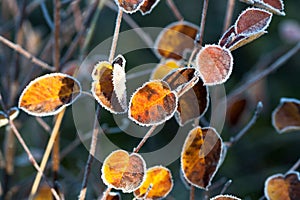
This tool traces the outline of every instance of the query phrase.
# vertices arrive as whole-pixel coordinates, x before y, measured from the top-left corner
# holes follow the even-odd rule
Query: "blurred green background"
[[[254,111],[257,101],[262,101],[264,105],[264,110],[257,122],[241,140],[229,149],[225,160],[212,181],[221,183],[230,179],[232,183],[225,193],[232,194],[244,199],[251,200],[258,199],[263,196],[264,182],[267,177],[275,173],[285,173],[300,157],[300,131],[295,131],[278,135],[271,123],[271,113],[278,104],[281,97],[287,97],[300,99],[300,85],[298,81],[300,73],[300,54],[299,52],[275,72],[271,74],[255,87],[246,91],[242,97],[247,99],[246,110],[241,114],[242,118],[236,126],[226,123],[221,135],[224,141],[227,141],[233,136],[248,122]],[[285,17],[274,15],[267,34],[249,44],[234,51],[234,67],[230,80],[225,84],[226,92],[228,93],[251,77],[255,71],[266,68],[296,43],[290,42],[282,36],[280,27],[288,20],[294,20],[300,27],[300,2],[296,0],[285,0]],[[88,150],[80,144],[62,159],[59,177],[59,183],[67,199],[76,199],[79,193],[83,176],[85,163],[88,156]],[[17,141],[14,173],[9,179],[7,187],[16,189],[13,199],[25,198],[29,191],[36,172],[30,164],[23,150]],[[38,160],[41,158],[49,136],[37,123],[33,117],[21,113],[17,121],[20,131],[26,142]],[[116,12],[105,6],[98,11],[89,33],[90,41],[86,47],[86,52],[90,51],[105,39],[113,35]],[[227,1],[211,0],[209,4],[203,44],[213,44],[217,43],[222,33]],[[164,27],[176,20],[165,0],[161,0],[150,15],[142,16],[139,12],[129,16],[141,27]],[[148,141],[142,149],[142,152],[158,149],[169,143],[177,132],[178,126],[175,120],[171,119],[160,132]],[[39,41],[41,45],[36,52],[39,57],[44,56],[39,53],[52,33],[44,18],[40,8],[36,8],[26,17],[35,31],[40,31],[41,37]],[[197,0],[174,0],[185,20],[198,25],[200,21],[203,1]],[[10,102],[5,96],[7,89],[3,81],[8,69],[12,63],[13,53],[0,43],[0,67],[1,79],[0,88],[7,105],[17,106],[17,97]],[[88,186],[87,199],[95,199],[102,193],[105,188],[100,178],[101,162],[94,160]],[[150,63],[158,63],[159,59],[148,50],[139,50],[124,55],[127,61],[126,71],[143,64]],[[180,179],[179,159],[168,166],[172,172],[175,185],[167,199],[189,199],[189,192]],[[62,150],[78,138],[75,128],[71,109],[69,108],[64,119],[61,129],[61,146]],[[0,2],[2,15],[0,27],[0,34],[12,39],[14,34],[14,25],[13,16],[9,10],[5,11],[4,3]],[[129,151],[141,140],[128,135],[122,132],[117,132],[108,136],[116,145]],[[102,108],[101,113],[102,124],[111,127],[116,126],[113,117]],[[241,12],[249,6],[236,0],[233,18],[233,22]],[[5,128],[0,128],[0,135],[1,151],[3,151],[6,144]],[[90,6],[91,2],[82,0],[79,7],[83,10]],[[45,1],[51,17],[53,12],[53,6],[52,1]],[[78,49],[71,59],[79,60],[84,58]],[[211,196],[218,194],[222,190],[222,185],[209,192]],[[197,189],[195,199],[202,199],[204,191]],[[121,32],[132,28],[123,20]],[[62,8],[65,12],[70,5],[71,1],[66,1]],[[67,45],[63,47],[62,52],[64,53],[73,40],[66,41]],[[51,127],[53,122],[50,116],[44,119]],[[46,170],[46,176],[51,177],[51,168]],[[127,194],[121,199],[132,199],[131,194]],[[6,177],[2,166],[2,183]],[[51,62],[51,56],[47,54],[45,60]],[[26,74],[20,74],[20,80],[24,78]],[[44,73],[36,69],[35,74]],[[21,5],[23,1],[13,1]],[[127,41],[129,45],[135,41]],[[209,111],[205,118],[209,119]],[[70,39],[74,38],[74,33]]]

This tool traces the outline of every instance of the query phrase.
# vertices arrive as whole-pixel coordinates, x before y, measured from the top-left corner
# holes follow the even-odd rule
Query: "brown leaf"
[[[135,191],[134,192],[135,197],[138,199],[160,199],[165,197],[169,194],[173,187],[173,183],[172,176],[170,170],[162,166],[156,166],[149,168],[147,171],[146,178],[142,185]]]
[[[181,65],[178,61],[171,59],[166,59],[168,60],[164,60],[159,63],[152,72],[150,76],[150,80],[160,80],[162,79],[169,73],[173,70],[181,67]]]
[[[235,24],[235,33],[241,35],[249,36],[250,35],[256,34],[259,32],[265,31],[266,29],[269,25],[271,21],[272,17],[272,13],[269,12],[261,9],[255,8],[248,8],[240,14]]]
[[[143,4],[140,8],[140,12],[144,15],[151,13],[151,12],[155,6],[159,3],[160,0],[145,0]]]
[[[218,45],[206,45],[205,47],[201,49],[196,58],[196,63],[200,73],[200,75],[204,83],[204,85],[214,85],[221,84],[227,81],[231,74],[233,65],[233,58],[231,53],[229,50]]]
[[[103,164],[101,172],[103,173],[101,177],[103,181],[106,185],[115,189],[121,190],[125,193],[130,193],[137,189],[141,185],[144,180],[146,172],[146,165],[144,160],[139,154],[133,153],[129,155],[126,151],[120,150],[116,150],[109,155],[105,160]]]
[[[203,189],[207,189],[211,182],[211,181],[219,167],[222,159],[222,153],[223,145],[222,140],[216,130],[210,127],[206,128],[196,127],[190,131],[185,141],[181,154],[181,169],[184,173],[186,180],[191,184],[195,186]]]
[[[194,40],[196,37],[198,31],[198,27],[195,25],[185,21],[180,21],[171,24],[166,27],[159,35],[156,40],[155,44],[155,48],[157,52],[158,57],[171,58],[172,58],[176,60],[181,60],[184,56],[184,55],[188,50],[192,50],[194,47]]]
[[[275,14],[283,16],[285,15],[284,10],[284,5],[282,0],[239,0],[242,2],[249,3],[247,4],[253,5],[260,8],[267,10]]]
[[[274,111],[273,110],[272,117],[272,123],[274,127],[277,131],[278,133],[282,133],[295,130],[300,130],[300,101],[296,99],[286,98],[281,98],[280,103]]]
[[[276,174],[271,176],[266,180],[264,189],[265,197],[269,200],[299,200],[300,198],[300,181],[299,172],[295,172],[291,171],[285,175],[280,174]]]
[[[19,99],[19,108],[31,115],[38,116],[47,116],[54,115],[60,112],[62,109],[71,104],[76,100],[81,93],[81,87],[79,82],[74,78],[66,74],[60,73],[50,73],[37,78],[30,82],[27,86],[23,91]]]
[[[138,11],[145,1],[146,0],[115,0],[115,1],[119,8],[123,9],[124,12],[131,14],[137,11]]]

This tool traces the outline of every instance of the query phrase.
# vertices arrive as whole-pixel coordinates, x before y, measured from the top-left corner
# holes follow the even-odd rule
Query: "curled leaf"
[[[6,114],[4,112],[0,111],[0,127],[7,125],[9,122],[8,117],[11,120],[13,120],[18,117],[19,113],[19,109],[17,107],[13,107],[11,108],[6,112],[8,112],[8,116],[6,116]]]
[[[151,13],[152,9],[158,4],[160,0],[145,0],[141,7],[140,8],[140,12],[144,15]]]
[[[217,196],[216,196],[210,199],[211,200],[241,200],[241,199],[231,195],[219,195]]]
[[[131,97],[129,110],[128,114],[129,118],[138,124],[144,126],[159,125],[171,118],[174,114],[176,110],[177,106],[178,98],[176,93],[172,91],[167,83],[163,81],[156,80],[152,81],[146,83],[141,87],[137,89],[135,93]]]
[[[123,10],[125,12],[131,14],[139,10],[142,5],[144,4],[145,0],[115,0],[115,1],[119,8]]]
[[[19,108],[31,115],[38,116],[47,116],[54,115],[60,112],[62,109],[71,104],[78,98],[81,93],[81,87],[79,82],[74,78],[66,74],[60,73],[50,73],[37,78],[30,82],[27,86],[23,91],[19,99]]]
[[[268,178],[265,183],[264,194],[265,192],[265,197],[269,200],[296,200],[300,199],[300,179],[299,172],[290,171],[286,175],[278,174],[273,175]]]
[[[125,68],[126,60],[122,55],[118,55],[111,64],[109,62],[103,61],[96,64],[93,70],[92,75],[93,80],[92,84],[92,88],[91,90],[94,97],[98,102],[104,108],[112,113],[116,114],[123,113],[127,111],[126,88],[126,79]]]
[[[101,177],[103,181],[106,185],[115,189],[121,190],[125,193],[129,193],[134,191],[141,185],[144,180],[146,172],[146,165],[144,160],[139,154],[133,153],[129,155],[126,151],[120,150],[116,150],[109,155],[105,160],[103,164],[101,172],[103,173]]]
[[[206,45],[205,47],[201,49],[196,58],[196,63],[202,79],[204,83],[204,85],[214,85],[221,84],[227,81],[231,74],[233,65],[233,58],[231,53],[229,50],[218,45]]]
[[[162,166],[154,166],[156,167],[149,168],[147,171],[146,178],[142,185],[135,191],[134,192],[135,197],[138,199],[160,199],[166,197],[172,189],[173,187],[173,183],[172,176],[170,170]]]
[[[187,181],[191,184],[199,188],[207,189],[211,182],[211,181],[219,167],[221,162],[222,158],[223,145],[222,140],[216,130],[210,127],[206,128],[196,127],[190,131],[185,141],[181,154],[181,168]]]
[[[188,50],[192,50],[194,47],[194,40],[196,37],[198,31],[198,27],[195,25],[185,21],[180,21],[171,24],[166,27],[160,34],[157,38],[155,44],[155,49],[157,50],[157,54],[159,57],[170,58],[177,60],[181,60],[184,56],[184,55]]]
[[[296,99],[288,98],[281,98],[280,103],[274,111],[273,110],[272,117],[272,123],[274,127],[277,131],[278,133],[282,133],[295,130],[300,130],[300,101]]]
[[[270,23],[272,18],[272,13],[269,12],[261,9],[255,8],[248,8],[240,14],[235,24],[235,33],[241,35],[249,36],[266,30]]]

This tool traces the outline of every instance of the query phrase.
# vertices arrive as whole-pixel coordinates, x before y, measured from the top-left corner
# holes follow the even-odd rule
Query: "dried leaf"
[[[266,30],[270,23],[272,18],[272,13],[269,12],[261,9],[255,8],[248,8],[240,14],[235,24],[235,33],[238,35],[243,35],[248,36],[262,32]]]
[[[280,103],[274,111],[273,110],[272,117],[272,123],[274,127],[277,131],[278,133],[282,133],[295,130],[300,130],[300,101],[296,99],[286,98],[281,98]]]
[[[216,196],[210,199],[211,200],[241,200],[241,199],[231,195],[219,195],[217,196]]]
[[[177,108],[177,104],[178,100],[177,94],[171,90],[169,86],[166,82],[162,81],[155,80],[155,81],[146,82],[142,87],[138,88],[131,98],[130,103],[129,113],[128,114],[130,119],[140,125],[145,126],[159,125],[171,118],[174,114]]]
[[[177,61],[172,59],[168,59],[168,60],[162,62],[158,64],[152,72],[150,76],[150,80],[160,80],[165,77],[168,73],[175,69],[180,68],[180,63]]]
[[[157,39],[155,43],[155,48],[157,52],[158,57],[171,58],[175,59],[176,60],[181,60],[184,56],[184,55],[188,50],[192,50],[194,47],[194,40],[196,37],[198,31],[198,27],[195,25],[185,21],[180,21],[171,24],[166,27],[160,34]]]
[[[140,8],[140,12],[144,15],[151,13],[152,9],[158,4],[160,0],[145,0],[143,4]]]
[[[7,111],[8,115],[7,117],[6,114],[4,112],[0,111],[0,127],[7,125],[9,122],[9,120],[7,119],[9,115],[9,119],[12,120],[13,120],[18,117],[19,113],[19,109],[17,107],[13,107],[11,108]]]
[[[105,160],[103,164],[101,172],[103,173],[101,177],[103,181],[106,185],[115,189],[121,190],[125,193],[129,193],[134,191],[141,185],[145,178],[146,170],[146,165],[144,160],[139,154],[133,153],[129,155],[126,151],[120,150],[116,150],[109,155]]]
[[[51,73],[37,78],[30,82],[27,86],[23,91],[20,97],[18,106],[24,111],[31,115],[38,116],[47,116],[54,115],[60,112],[62,109],[71,104],[76,100],[81,93],[81,87],[79,82],[74,78],[68,75],[61,73]]]
[[[96,64],[93,70],[92,75],[93,80],[92,84],[92,88],[91,90],[94,97],[100,105],[112,113],[117,114],[123,113],[127,112],[126,88],[126,79],[125,68],[126,60],[122,55],[118,55],[114,60],[112,64],[108,63],[110,62],[103,61]]]
[[[292,171],[284,175],[280,174],[276,174],[271,176],[266,180],[264,189],[265,197],[269,200],[299,200],[300,198],[300,179],[299,172],[296,172]]]
[[[156,167],[149,168],[147,171],[146,178],[142,185],[135,191],[134,192],[135,197],[138,199],[160,199],[166,197],[172,189],[173,187],[173,183],[172,176],[170,170],[162,166],[154,166]]]
[[[163,76],[163,81],[167,82],[172,90],[179,90],[186,85],[191,83],[190,82],[196,75],[196,77],[199,76],[195,74],[196,72],[195,68],[180,68],[173,70],[164,77]],[[194,80],[194,84],[197,83],[198,79],[195,82]]]
[[[285,16],[284,7],[283,1],[281,0],[239,0],[242,2],[249,3],[247,4],[253,5],[260,8],[267,10],[273,13],[278,15]]]
[[[210,127],[206,128],[196,127],[190,131],[185,141],[181,154],[181,168],[187,181],[191,184],[195,186],[203,189],[207,189],[211,182],[211,181],[219,167],[222,159],[222,153],[223,145],[222,140],[216,130]]]
[[[34,200],[53,200],[53,196],[51,190],[51,188],[46,184],[42,184],[44,185],[40,186],[36,194],[33,199]]]
[[[200,73],[200,75],[204,83],[204,85],[214,85],[221,84],[227,81],[231,74],[233,65],[233,58],[231,53],[229,50],[218,45],[206,45],[205,47],[201,49],[197,56],[196,61],[196,63]]]
[[[142,5],[144,4],[145,0],[115,0],[116,4],[118,5],[119,9],[121,9],[125,12],[131,14],[139,10]]]

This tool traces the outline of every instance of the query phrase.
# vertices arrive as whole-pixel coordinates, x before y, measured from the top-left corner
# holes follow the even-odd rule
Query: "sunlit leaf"
[[[27,86],[23,91],[19,99],[18,107],[29,114],[36,116],[45,116],[54,115],[58,113],[65,107],[73,103],[78,97],[81,93],[81,87],[79,82],[74,78],[68,75],[61,73],[53,73],[51,74],[47,74],[37,78],[30,82]]]
[[[196,58],[196,63],[200,73],[200,75],[204,83],[204,85],[214,85],[221,84],[227,81],[231,74],[233,65],[233,58],[231,53],[229,50],[218,45],[206,45],[205,47],[201,49]]]
[[[114,60],[112,64],[106,61],[102,61],[95,65],[92,74],[93,81],[91,90],[94,97],[100,105],[112,113],[116,114],[123,113],[127,111],[126,84],[126,79],[125,68],[126,60],[122,55],[118,55]]]
[[[164,62],[158,64],[152,72],[150,78],[150,80],[160,80],[166,76],[169,72],[175,69],[180,68],[180,63],[178,63],[178,61],[171,59],[167,59],[169,60],[163,61]]]
[[[185,53],[189,50],[192,50],[194,47],[194,40],[196,37],[198,31],[198,27],[195,25],[185,21],[181,21],[170,24],[166,27],[160,34],[156,40],[155,44],[155,48],[159,57],[170,58],[172,58],[176,60],[179,60],[183,58]]]
[[[178,97],[176,93],[172,91],[167,83],[163,81],[156,80],[152,81],[146,83],[141,87],[137,89],[135,93],[131,97],[129,110],[128,114],[129,118],[138,124],[144,126],[148,126],[161,124],[171,118],[174,114],[177,108]]]
[[[272,123],[275,128],[278,132],[278,133],[282,133],[295,130],[300,130],[300,101],[296,99],[286,98],[281,98],[280,103],[274,111],[273,110],[272,117]]]
[[[265,192],[265,197],[269,200],[299,200],[300,198],[300,181],[299,172],[292,172],[294,171],[287,173],[286,175],[278,174],[273,175],[269,177],[268,178],[265,183],[264,194]]]
[[[216,130],[210,127],[206,128],[196,127],[190,131],[185,141],[184,145],[182,149],[181,158],[181,168],[187,181],[191,184],[195,186],[206,190],[211,183],[211,181],[219,167],[222,159],[222,153],[223,145],[222,140]]]
[[[272,13],[269,12],[261,9],[255,8],[248,8],[240,14],[235,24],[235,33],[239,35],[242,35],[249,36],[266,30],[270,23],[272,18]]]
[[[6,114],[4,112],[0,111],[0,127],[7,125],[9,123],[8,118],[9,117],[10,120],[13,120],[18,117],[19,113],[19,109],[17,107],[13,107],[11,108],[6,112],[8,112],[8,116],[7,117]]]
[[[140,11],[143,15],[151,13],[151,12],[156,5],[161,1],[159,0],[145,0],[143,4],[140,8]]]
[[[231,195],[219,195],[217,196],[216,196],[210,199],[211,200],[241,200],[241,199]]]
[[[134,194],[137,199],[159,199],[163,198],[169,194],[173,187],[173,183],[172,176],[170,170],[162,166],[154,166],[156,167],[149,168],[147,171],[146,178],[142,185],[135,191],[134,190]]]
[[[144,160],[139,154],[133,153],[129,155],[126,151],[120,150],[116,150],[109,155],[105,160],[103,164],[101,172],[103,173],[101,177],[103,181],[106,185],[115,189],[121,190],[125,193],[129,193],[134,191],[141,185],[144,180],[146,172],[146,165]]]

